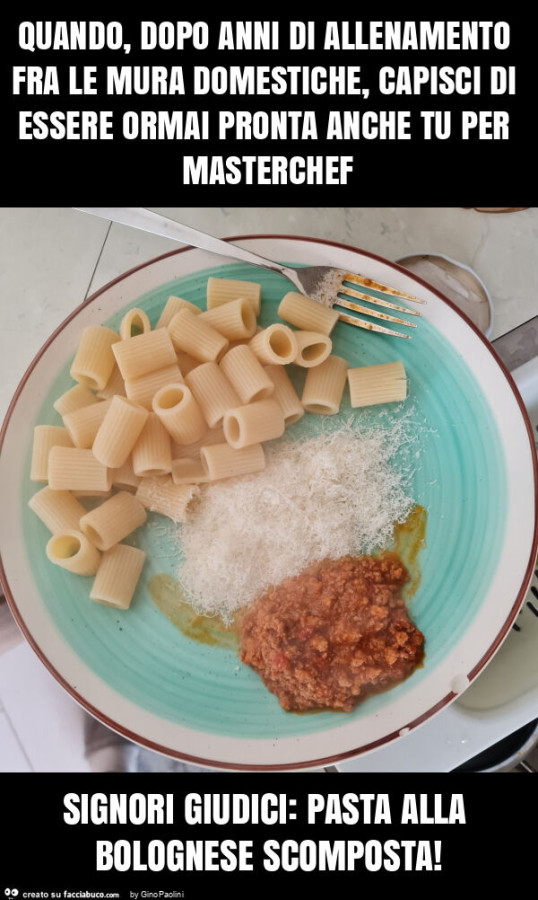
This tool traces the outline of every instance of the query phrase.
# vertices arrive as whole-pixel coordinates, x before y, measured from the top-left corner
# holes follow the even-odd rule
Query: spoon
[[[417,275],[448,298],[489,338],[492,329],[493,313],[492,301],[486,286],[477,274],[467,266],[439,253],[424,253],[402,257],[395,262]]]

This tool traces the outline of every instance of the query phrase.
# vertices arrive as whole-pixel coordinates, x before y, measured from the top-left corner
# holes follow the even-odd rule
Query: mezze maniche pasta
[[[258,283],[211,277],[207,281],[206,312],[188,300],[170,295],[153,326],[145,311],[135,306],[125,311],[118,332],[104,325],[84,328],[69,372],[75,383],[53,402],[62,424],[35,426],[30,478],[41,483],[28,505],[51,534],[44,550],[50,562],[75,575],[94,578],[87,594],[92,601],[123,611],[130,606],[144,566],[146,552],[122,542],[146,524],[148,511],[165,516],[177,523],[185,521],[205,485],[258,472],[266,466],[263,442],[278,439],[288,427],[307,413],[326,416],[338,414],[347,381],[352,407],[397,401],[406,398],[406,375],[401,362],[350,369],[346,360],[333,354],[330,336],[339,313],[295,292],[287,292],[277,309],[281,320],[263,328],[257,322],[261,307],[261,287]],[[302,396],[297,393],[291,375],[294,367],[306,369]]]

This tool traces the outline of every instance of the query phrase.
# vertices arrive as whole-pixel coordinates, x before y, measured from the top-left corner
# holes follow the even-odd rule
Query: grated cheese
[[[413,430],[406,425],[407,418],[399,416],[388,424],[361,429],[359,414],[310,438],[281,440],[266,445],[267,467],[261,472],[204,486],[196,509],[178,531],[179,545],[183,558],[177,573],[186,598],[199,614],[218,615],[227,621],[237,609],[251,602],[266,588],[300,572],[315,560],[370,552],[390,546],[395,522],[403,521],[415,503],[406,488],[411,474],[391,466],[391,460],[402,445],[413,443]]]

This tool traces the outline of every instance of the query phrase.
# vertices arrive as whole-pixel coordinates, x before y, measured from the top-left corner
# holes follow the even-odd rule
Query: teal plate
[[[91,579],[74,576],[49,564],[44,551],[49,532],[27,507],[29,497],[40,487],[28,478],[33,425],[62,423],[51,404],[73,384],[68,370],[82,327],[98,323],[117,329],[124,312],[135,304],[146,311],[153,326],[170,293],[204,306],[208,275],[258,281],[262,284],[262,326],[277,320],[277,305],[290,286],[283,277],[239,263],[215,264],[215,258],[196,250],[179,251],[153,261],[125,275],[90,298],[51,338],[25,377],[6,420],[1,475],[12,527],[2,534],[4,581],[10,604],[29,641],[63,686],[96,716],[121,733],[163,753],[217,768],[263,769],[308,768],[365,752],[402,735],[441,709],[471,682],[501,643],[516,615],[528,580],[534,537],[535,474],[527,423],[510,380],[484,340],[449,303],[405,271],[357,250],[295,238],[252,238],[243,242],[264,255],[296,264],[326,261],[361,273],[427,299],[424,316],[409,342],[372,334],[339,322],[333,333],[333,351],[355,366],[402,360],[408,376],[409,396],[404,403],[372,408],[360,414],[360,423],[389,425],[404,416],[411,441],[404,444],[391,463],[405,476],[408,492],[427,512],[426,541],[419,557],[420,585],[410,601],[410,614],[427,639],[424,665],[398,687],[360,703],[352,713],[286,714],[252,669],[240,664],[235,650],[200,643],[185,636],[154,606],[148,584],[156,574],[175,575],[178,563],[177,526],[155,514],[127,541],[147,551],[147,561],[129,612],[122,613],[88,601]],[[319,428],[319,417],[306,416],[291,429],[301,436]],[[345,399],[341,416],[350,411]]]

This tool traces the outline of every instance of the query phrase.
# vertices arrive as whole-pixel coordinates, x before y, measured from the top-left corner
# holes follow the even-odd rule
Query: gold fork
[[[408,327],[417,327],[414,323],[381,310],[386,309],[414,316],[421,316],[418,311],[387,301],[384,297],[389,296],[419,303],[426,302],[415,296],[399,291],[360,275],[330,266],[303,266],[296,268],[282,265],[227,241],[222,240],[157,214],[146,208],[76,208],[77,210],[98,216],[120,224],[130,226],[278,273],[288,279],[299,292],[327,306],[342,308],[375,319]],[[339,319],[354,326],[400,338],[409,338],[409,335],[348,313],[339,313]],[[382,309],[371,308],[352,302],[357,299]],[[381,298],[367,292],[372,290],[385,296]],[[363,290],[358,290],[352,285],[359,286]]]

